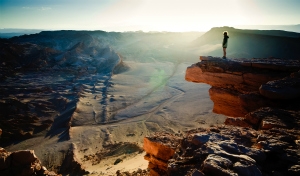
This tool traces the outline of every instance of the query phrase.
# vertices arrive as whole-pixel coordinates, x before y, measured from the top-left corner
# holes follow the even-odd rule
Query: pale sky
[[[0,0],[0,28],[13,28],[34,29],[57,30],[65,29],[82,30],[128,31],[136,31],[140,30],[147,31],[206,31],[213,27],[243,25],[289,25],[300,24],[300,0]]]

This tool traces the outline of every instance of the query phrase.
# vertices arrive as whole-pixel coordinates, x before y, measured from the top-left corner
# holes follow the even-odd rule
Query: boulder
[[[299,78],[285,77],[287,78],[271,81],[267,82],[266,84],[262,84],[259,89],[260,94],[268,98],[273,99],[284,99],[282,100],[289,99],[295,99],[300,97],[300,78]]]
[[[265,129],[278,128],[293,128],[296,124],[296,126],[300,125],[300,112],[298,111],[281,109],[277,109],[269,107],[262,107],[264,108],[257,109],[257,110],[247,114],[245,117],[246,121],[250,123],[255,126],[256,124],[260,129],[267,130]]]
[[[260,170],[259,170],[257,166],[251,163],[245,163],[237,162],[233,164],[233,169],[238,175],[249,176],[253,176],[253,175],[257,176],[261,176],[262,174]]]
[[[263,118],[264,118],[265,114],[261,113],[262,112],[258,110],[258,111],[251,112],[245,115],[245,120],[248,120],[246,121],[253,125],[256,125],[260,123]]]
[[[203,171],[206,173],[213,175],[228,176],[226,175],[230,176],[237,175],[235,176],[239,175],[235,173],[230,170],[231,166],[232,168],[233,163],[228,159],[217,155],[211,154],[212,155],[208,155],[208,156],[204,162],[203,165]]]
[[[222,140],[229,140],[229,138],[216,133],[195,133],[197,134],[192,134],[194,135],[190,137],[192,137],[192,141],[191,142],[195,145],[200,146],[208,142],[214,142]]]
[[[240,152],[240,153],[248,156],[254,159],[256,162],[260,163],[266,160],[266,155],[263,151],[256,148],[252,148],[241,145],[239,146]]]
[[[29,163],[33,163],[33,162],[37,161],[37,159],[36,155],[35,155],[33,150],[24,150],[22,151],[18,151],[14,152],[11,154],[12,160],[12,165],[14,166],[25,165]]]

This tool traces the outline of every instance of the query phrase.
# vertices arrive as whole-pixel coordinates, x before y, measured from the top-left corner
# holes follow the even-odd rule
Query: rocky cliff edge
[[[213,57],[206,57],[200,56],[200,62],[187,68],[185,80],[198,83],[206,83],[212,86],[209,91],[210,96],[214,104],[213,112],[224,114],[228,116],[223,126],[213,127],[206,129],[196,129],[177,134],[159,133],[144,138],[144,149],[147,153],[145,157],[149,162],[150,175],[194,175],[269,175],[300,175],[300,127],[300,62],[296,60],[285,60],[273,58],[263,59],[224,59]]]

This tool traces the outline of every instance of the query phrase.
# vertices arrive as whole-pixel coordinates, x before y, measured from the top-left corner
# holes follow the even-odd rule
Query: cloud
[[[43,11],[53,10],[52,9],[51,7],[41,7],[39,8],[38,9],[38,10]]]
[[[52,10],[52,8],[50,7],[35,7],[23,6],[22,9],[29,10],[34,10],[45,11]]]

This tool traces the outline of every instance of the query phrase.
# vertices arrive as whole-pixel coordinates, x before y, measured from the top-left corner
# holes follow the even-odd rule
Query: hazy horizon
[[[299,28],[300,30],[300,24],[292,24],[290,25],[246,25],[226,26],[213,26],[207,30],[201,31],[189,30],[191,31],[161,31],[157,30],[149,31],[142,30],[122,31],[113,30],[109,31],[110,30],[96,29],[50,29],[30,28],[0,28],[0,32],[5,31],[13,32],[24,31],[36,30],[37,31],[59,31],[63,30],[84,31],[96,31],[115,32],[143,32],[147,33],[156,32],[172,32],[176,33],[187,32],[206,32],[213,28],[220,27],[232,27],[238,29],[245,29],[264,30],[284,30],[284,28]],[[292,31],[290,32],[294,32],[296,31]]]
[[[217,0],[189,0],[183,1],[177,0],[173,1],[169,0],[160,1],[156,0],[100,0],[102,1],[92,0],[85,1],[79,0],[75,0],[71,2],[67,0],[43,0],[45,1],[35,0],[26,1],[18,0],[0,0],[0,10],[1,18],[0,29],[6,28],[30,29],[53,30],[97,30],[123,32],[130,31],[158,31],[181,32],[197,31],[204,32],[214,27],[231,26],[231,27],[247,25],[295,25],[300,24],[300,12],[297,10],[300,5],[300,1],[294,0],[283,1],[281,0],[266,0],[262,1],[256,0],[228,0],[224,3]]]

